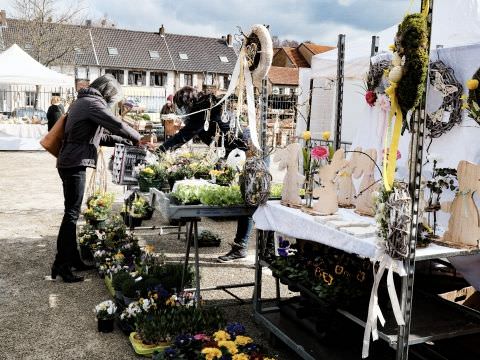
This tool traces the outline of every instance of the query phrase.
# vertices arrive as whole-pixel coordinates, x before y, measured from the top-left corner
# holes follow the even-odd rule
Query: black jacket
[[[224,144],[227,154],[232,150],[237,148],[243,150],[247,150],[248,146],[243,139],[235,137],[230,130],[230,124],[222,122],[222,106],[215,106],[211,110],[208,130],[204,131],[204,125],[206,120],[207,112],[202,112],[191,115],[185,118],[185,126],[176,134],[159,147],[159,151],[165,151],[171,149],[175,149],[183,145],[195,136],[198,136],[205,144],[209,145],[215,138],[217,131],[225,136],[225,140]],[[189,113],[193,113],[200,110],[209,108],[211,103],[208,97],[206,96],[195,103]]]
[[[65,111],[64,110],[63,105],[59,104],[60,105],[52,105],[48,108],[46,118],[47,116],[48,122],[48,130],[49,132],[59,118],[63,115]]]
[[[139,133],[127,125],[116,118],[101,95],[96,89],[89,88],[79,90],[77,99],[69,108],[68,115],[65,127],[65,133],[62,147],[57,160],[57,168],[67,168],[79,166],[96,167],[97,155],[97,150],[100,145],[112,146],[116,143],[130,144],[130,140],[136,143],[142,138]],[[112,135],[108,134],[104,134],[104,128],[108,130]]]

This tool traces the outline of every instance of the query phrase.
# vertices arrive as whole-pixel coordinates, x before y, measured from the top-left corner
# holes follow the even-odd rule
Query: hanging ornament
[[[209,127],[210,119],[210,110],[211,109],[207,110],[205,118],[204,129],[206,131],[208,131]]]

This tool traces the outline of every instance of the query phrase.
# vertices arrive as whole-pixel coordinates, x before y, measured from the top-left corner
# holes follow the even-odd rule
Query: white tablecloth
[[[48,132],[47,125],[31,124],[0,124],[0,150],[44,150],[39,143],[39,140]]]
[[[373,259],[377,259],[380,254],[378,250],[375,237],[365,238],[359,238],[315,220],[315,217],[303,212],[299,209],[291,208],[281,205],[279,201],[269,201],[266,205],[259,207],[253,216],[254,221],[257,228],[263,230],[277,231],[287,236],[321,243],[350,253],[354,253],[359,255]],[[457,256],[476,252],[472,251],[446,247],[435,244],[431,244],[425,248],[417,249],[415,257],[419,260]],[[350,209],[339,209],[337,214],[347,221],[358,222],[368,222],[375,225],[375,220],[370,217],[360,216]]]

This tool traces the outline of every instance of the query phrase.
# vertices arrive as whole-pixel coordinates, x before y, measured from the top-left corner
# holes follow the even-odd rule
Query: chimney
[[[88,19],[85,21],[85,25],[88,27],[92,27],[92,20]]]
[[[228,47],[233,47],[233,36],[231,34],[227,34],[226,39],[226,43]]]
[[[165,35],[165,29],[163,23],[159,29],[159,35],[162,37],[166,36]]]
[[[0,27],[5,27],[7,26],[7,22],[6,11],[4,10],[0,10]]]

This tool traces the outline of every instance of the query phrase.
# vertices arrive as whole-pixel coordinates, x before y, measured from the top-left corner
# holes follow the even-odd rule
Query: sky
[[[412,13],[418,10],[420,0],[253,0],[91,0],[82,0],[86,18],[99,19],[105,16],[118,27],[134,30],[157,31],[163,23],[167,33],[171,33],[218,37],[228,34],[239,34],[238,26],[246,33],[253,23],[269,24],[272,35],[276,35],[281,39],[288,39],[300,42],[308,40],[324,45],[335,45],[339,33],[347,34],[347,40],[365,36],[370,36],[381,30],[398,23],[410,8]],[[0,0],[0,9],[7,9],[7,14],[12,12],[12,0]],[[73,1],[63,0],[54,0],[61,6],[70,6]]]

